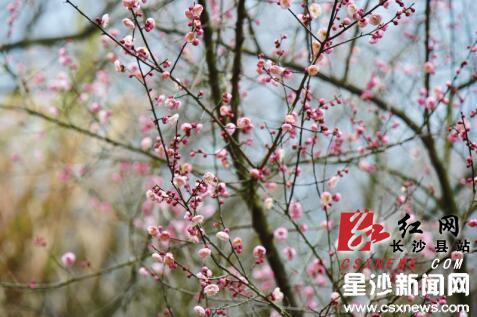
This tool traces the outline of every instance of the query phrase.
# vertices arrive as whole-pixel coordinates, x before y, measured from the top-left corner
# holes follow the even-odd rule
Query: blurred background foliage
[[[152,208],[145,200],[145,190],[161,181],[162,162],[140,147],[143,136],[155,137],[144,95],[129,81],[114,72],[109,48],[102,37],[67,5],[60,0],[15,0],[21,12],[11,28],[6,22],[10,16],[5,8],[13,1],[0,1],[0,22],[4,28],[0,48],[3,70],[0,74],[2,111],[0,117],[0,280],[24,284],[51,283],[43,290],[0,288],[0,316],[151,316],[165,312],[166,302],[173,302],[175,307],[188,307],[196,301],[196,292],[182,272],[173,273],[174,277],[162,283],[140,279],[137,272],[146,255],[148,239],[144,229],[147,224],[172,222],[171,232],[180,227],[181,213],[161,206]],[[364,206],[381,211],[386,204],[393,204],[402,184],[413,177],[420,187],[411,204],[427,218],[440,210],[439,202],[432,197],[437,187],[420,144],[411,141],[372,158],[375,165],[387,167],[376,174],[364,173],[355,161],[327,166],[330,175],[342,166],[353,169],[348,184],[340,184],[340,190],[347,199],[340,209],[351,210]],[[400,105],[413,102],[410,96],[418,90],[417,79],[409,80],[403,69],[422,61],[416,41],[403,41],[399,34],[390,32],[390,38],[377,49],[358,44],[353,48],[359,57],[353,57],[354,67],[348,76],[362,87],[371,72],[369,67],[381,58],[399,70],[384,79],[399,88],[375,92],[379,96],[385,96]],[[184,26],[183,10],[191,3],[184,1],[152,1],[151,12],[164,28],[153,36],[161,56],[174,56],[182,43]],[[289,31],[291,39],[291,60],[302,60],[298,43],[303,40],[292,18],[279,25],[273,22],[282,19],[257,1],[249,8],[264,20],[259,39],[269,45],[280,31]],[[243,87],[255,118],[264,118],[265,114],[278,117],[282,99],[273,91],[257,86],[255,80],[245,76]],[[473,16],[462,13],[466,7],[475,8],[475,1],[462,1],[456,8],[456,14],[467,29],[455,38],[445,28],[446,17],[437,22],[440,36],[454,40],[453,64],[442,66],[451,70],[466,52],[461,48],[472,41]],[[201,50],[187,50],[177,70],[196,88],[207,89]],[[109,12],[117,26],[124,14],[119,1],[81,1],[76,2],[93,18]],[[242,202],[234,196],[224,207],[227,223],[238,230],[249,229],[250,220]],[[325,251],[326,243],[319,225],[323,219],[313,214],[318,205],[317,198],[303,190],[296,190],[306,204],[306,217]],[[300,246],[298,237],[292,236],[289,242],[298,248],[298,268],[290,271],[293,278],[306,278],[305,268],[311,257]],[[381,130],[382,114],[365,104],[359,114],[373,131]],[[202,265],[190,254],[198,248],[181,241],[174,249],[179,258],[195,267]],[[461,152],[454,151],[446,163],[449,174],[462,175],[466,168],[454,162],[462,159]],[[336,51],[336,63],[330,66],[329,73],[342,73],[349,47]],[[180,113],[184,120],[203,119],[202,114],[185,101]],[[78,265],[68,269],[61,264],[60,256],[68,251],[75,251]],[[344,118],[355,117],[355,109],[334,111],[329,120],[337,124]],[[269,315],[269,309],[246,304],[237,311],[248,310],[251,316]],[[336,93],[335,86],[329,82],[317,85],[316,89],[327,99]],[[198,156],[191,163],[202,169],[214,167],[211,161]],[[230,68],[231,56],[224,48],[219,62],[225,70]],[[250,53],[244,63],[247,72],[253,73],[257,59]],[[405,27],[411,35],[421,33],[422,19]],[[210,137],[196,141],[195,147],[214,148]],[[232,19],[225,23],[223,34],[225,42],[233,30]],[[93,103],[99,103],[105,112],[94,116],[90,108]],[[248,253],[255,242],[255,235],[248,235],[245,244]],[[390,131],[392,138],[403,138],[409,134]],[[456,195],[467,195],[455,180]],[[174,87],[166,86],[161,93],[174,92]],[[65,50],[73,62],[65,62]],[[253,259],[245,258],[244,262],[252,266]],[[188,316],[189,309],[185,308],[180,316]],[[281,222],[281,218],[272,222],[275,227]],[[215,206],[204,206],[205,209],[216,210]],[[410,109],[410,116],[416,115],[416,110]],[[469,106],[476,99],[469,96]],[[30,112],[23,111],[19,106],[29,108]],[[157,266],[158,273],[167,270]],[[324,292],[316,285],[316,293]],[[204,130],[210,131],[210,126],[204,125]],[[327,299],[318,298],[322,305]],[[312,173],[310,167],[303,172]]]

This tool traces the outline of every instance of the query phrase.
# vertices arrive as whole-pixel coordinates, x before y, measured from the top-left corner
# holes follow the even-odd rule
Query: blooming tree
[[[461,236],[472,237],[476,192],[474,158],[477,149],[474,132],[476,64],[475,26],[467,14],[474,1],[329,0],[200,0],[196,1],[138,0],[107,1],[101,9],[90,5],[88,0],[57,2],[54,9],[81,26],[77,33],[17,37],[29,18],[33,27],[40,16],[49,14],[41,1],[9,1],[5,44],[0,47],[9,88],[2,100],[4,170],[26,174],[47,173],[22,181],[5,171],[0,209],[5,209],[4,236],[0,234],[4,275],[0,283],[9,303],[26,303],[38,310],[82,314],[104,309],[106,315],[120,314],[172,316],[316,316],[341,315],[342,306],[356,300],[343,295],[343,254],[337,251],[340,212],[370,208],[389,233],[396,229],[398,220],[407,214],[423,223],[422,240],[428,242],[417,265],[420,272],[426,272],[432,259],[463,256],[454,247],[439,255],[433,246],[438,217],[457,214],[462,224]],[[430,298],[397,297],[391,294],[379,299],[365,297],[365,302],[431,302]],[[382,243],[371,254],[391,257],[388,243]],[[456,295],[438,300],[471,303],[471,297]],[[43,28],[61,32],[51,19]],[[467,256],[463,272],[472,273]],[[8,233],[16,228],[29,234]],[[62,210],[53,216],[49,210]]]

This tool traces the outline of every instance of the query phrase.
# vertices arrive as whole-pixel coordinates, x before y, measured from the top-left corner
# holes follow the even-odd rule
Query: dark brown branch
[[[252,217],[252,226],[257,234],[261,243],[267,250],[267,259],[274,273],[276,282],[285,296],[285,304],[293,308],[297,308],[297,303],[295,299],[290,285],[285,267],[280,258],[279,253],[273,241],[273,234],[270,229],[265,214],[265,210],[257,194],[257,183],[248,180],[248,171],[244,166],[244,159],[243,154],[238,147],[235,142],[228,144],[228,149],[232,155],[234,166],[236,167],[239,178],[243,183],[242,190],[242,196],[247,205]],[[239,0],[237,11],[236,34],[234,53],[235,51],[232,73],[232,100],[231,102],[234,115],[234,121],[236,122],[238,114],[238,107],[240,103],[240,97],[239,86],[241,71],[241,55],[243,54],[242,47],[244,40],[243,25],[246,17],[245,0]],[[220,85],[218,79],[218,72],[216,64],[216,57],[214,53],[214,45],[212,37],[213,33],[209,23],[209,17],[205,0],[198,1],[204,8],[202,15],[202,22],[204,29],[204,37],[206,60],[208,68],[209,85],[211,88],[212,99],[217,106],[221,101]],[[289,314],[293,316],[301,316],[302,312],[290,308]]]
[[[89,38],[90,36],[99,31],[93,24],[90,24],[82,30],[74,34],[58,36],[54,37],[50,37],[31,39],[25,39],[15,42],[7,44],[0,45],[0,52],[7,52],[14,49],[25,49],[32,46],[49,46],[54,45],[60,42],[71,40],[84,40]],[[106,5],[100,12],[107,12],[113,9],[117,5],[117,1],[109,1]]]
[[[55,44],[61,42],[69,40],[83,40],[89,38],[92,34],[97,33],[97,28],[93,25],[88,25],[86,28],[79,32],[73,34],[54,37],[39,38],[33,39],[26,39],[15,42],[9,44],[5,44],[0,46],[0,52],[6,52],[15,49],[25,49],[32,46],[50,46]]]
[[[235,27],[235,37],[234,58],[233,63],[231,84],[232,86],[232,97],[231,101],[232,111],[234,114],[233,120],[235,124],[237,123],[238,111],[238,107],[240,103],[240,94],[239,87],[241,72],[241,68],[242,49],[244,38],[243,26],[246,15],[245,4],[245,0],[239,0],[237,8],[237,19]],[[234,138],[238,138],[239,131],[237,129],[234,134]]]
[[[219,105],[221,101],[221,92],[220,88],[218,72],[216,64],[216,59],[214,45],[212,38],[213,31],[210,24],[210,20],[207,8],[207,4],[205,0],[199,0],[199,2],[204,8],[203,12],[201,16],[201,22],[203,26],[204,32],[203,39],[204,37],[205,48],[206,62],[208,67],[209,75],[209,84],[211,89],[212,99],[215,106]]]
[[[422,128],[417,124],[403,111],[378,97],[374,96],[369,99],[370,101],[383,111],[388,111],[400,119],[416,134],[420,137],[428,153],[429,158],[438,178],[442,194],[440,201],[443,209],[446,214],[456,214],[458,209],[448,176],[445,167],[440,159],[435,146],[435,143],[431,135],[421,133]],[[334,77],[319,73],[318,76],[320,79],[333,85],[336,87],[344,89],[354,95],[360,96],[364,91],[360,88],[351,84],[344,82]],[[284,62],[283,65],[298,71],[302,71],[304,67],[292,62]],[[252,53],[251,54],[256,55],[256,53]]]
[[[33,287],[29,284],[23,284],[8,282],[0,282],[0,287],[4,288],[8,288],[21,289],[35,291],[41,291],[61,288],[77,282],[93,278],[98,277],[107,273],[110,273],[119,269],[125,268],[140,262],[147,256],[142,257],[144,258],[138,258],[130,260],[102,270],[100,271],[75,277],[69,279],[64,281],[56,282],[52,283],[38,284]]]
[[[270,266],[274,273],[276,283],[284,295],[284,304],[293,308],[297,308],[298,304],[291,287],[285,267],[281,259],[278,251],[274,243],[273,234],[269,227],[265,214],[265,210],[257,193],[257,182],[251,181],[244,183],[243,198],[251,212],[252,218],[252,225],[262,244],[267,250],[266,256]],[[231,105],[234,116],[233,120],[236,125],[239,112],[240,98],[239,86],[242,67],[242,48],[244,40],[244,34],[243,27],[246,16],[245,0],[239,0],[237,7],[237,19],[235,29],[235,38],[234,57],[232,71],[232,96]],[[238,175],[241,181],[245,181],[249,178],[247,170],[241,167],[240,161],[242,160],[241,155],[234,158],[234,164],[237,169]],[[303,315],[301,311],[290,309],[287,311],[291,316],[298,317]],[[232,137],[238,140],[238,129]],[[233,144],[230,149],[235,151]]]
[[[101,136],[90,131],[73,124],[64,122],[35,110],[24,107],[16,106],[0,105],[0,109],[10,110],[15,111],[20,111],[47,121],[53,123],[58,126],[65,129],[72,130],[87,136],[107,143],[120,148],[146,156],[156,161],[160,162],[165,163],[165,161],[151,153],[135,147],[131,145],[119,142],[108,137]]]

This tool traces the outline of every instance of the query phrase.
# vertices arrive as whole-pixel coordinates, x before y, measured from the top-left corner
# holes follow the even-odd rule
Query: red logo
[[[341,214],[338,244],[338,251],[371,251],[371,245],[384,240],[390,237],[390,233],[386,232],[381,224],[374,224],[374,213],[365,208],[365,211],[356,210],[356,212],[342,212]]]

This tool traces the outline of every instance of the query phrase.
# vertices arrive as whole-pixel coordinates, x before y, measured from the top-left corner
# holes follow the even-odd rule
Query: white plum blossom
[[[229,234],[226,232],[224,231],[220,231],[216,233],[217,240],[218,239],[222,241],[228,241],[229,239]]]
[[[219,286],[218,286],[215,284],[209,284],[211,285],[207,285],[204,289],[204,293],[208,296],[215,296],[220,290]]]
[[[321,16],[322,10],[321,6],[317,3],[313,3],[308,7],[309,11],[312,18],[315,19]]]
[[[272,295],[272,301],[279,303],[283,300],[284,296],[284,295],[281,291],[279,287],[277,287],[273,290]]]
[[[198,305],[194,307],[193,310],[197,317],[198,316],[206,316],[206,312],[205,309],[201,306]]]

